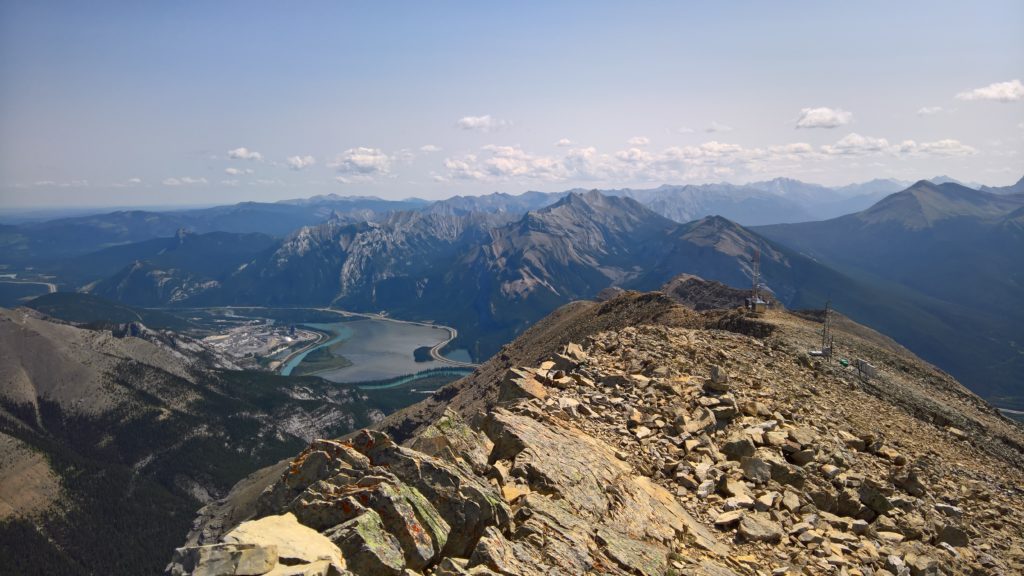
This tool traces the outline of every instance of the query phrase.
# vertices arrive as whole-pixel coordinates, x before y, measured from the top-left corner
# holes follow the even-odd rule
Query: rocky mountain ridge
[[[316,440],[298,457],[255,475],[201,515],[189,545],[176,551],[169,574],[358,574],[410,575],[516,574],[843,575],[1014,574],[1023,569],[1024,431],[948,377],[880,335],[838,316],[835,325],[840,353],[870,363],[872,376],[809,356],[821,325],[815,319],[775,310],[755,318],[737,310],[690,311],[656,294],[625,293],[603,303],[576,303],[543,320],[466,379],[439,391],[430,400],[387,418],[376,430],[365,430],[342,440]]]

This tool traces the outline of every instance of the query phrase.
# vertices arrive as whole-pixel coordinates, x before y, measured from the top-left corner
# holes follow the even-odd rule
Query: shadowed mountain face
[[[883,294],[903,292],[955,329],[950,338],[959,344],[929,353],[918,350],[921,355],[947,369],[984,395],[992,398],[1021,397],[1016,385],[1024,371],[1024,357],[1019,350],[1024,310],[1018,304],[1024,289],[1024,244],[1024,195],[994,195],[950,183],[938,185],[923,180],[902,192],[891,195],[865,211],[824,222],[758,227],[757,232],[821,261],[850,276],[879,287]]]
[[[91,292],[102,297],[142,306],[160,306],[193,299],[219,286],[221,281],[238,270],[258,254],[277,244],[273,238],[260,234],[236,234],[219,232],[199,235],[180,231],[175,237],[156,239],[112,248],[79,257],[65,264],[65,277],[77,278],[81,282],[92,282],[98,278],[102,278],[91,287]],[[131,263],[113,273],[126,259]]]

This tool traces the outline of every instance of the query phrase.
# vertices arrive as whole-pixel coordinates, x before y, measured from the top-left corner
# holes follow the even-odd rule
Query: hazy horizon
[[[637,6],[603,2],[524,3],[511,6],[450,4],[382,4],[226,2],[157,4],[48,2],[3,4],[0,14],[0,208],[209,205],[302,198],[326,193],[434,200],[450,196],[584,188],[647,188],[665,184],[739,183],[783,177],[832,186],[883,178],[911,181],[941,175],[992,186],[1012,184],[1024,173],[1024,4],[1004,0],[972,3],[872,2],[833,6],[810,2],[722,5],[654,3]]]

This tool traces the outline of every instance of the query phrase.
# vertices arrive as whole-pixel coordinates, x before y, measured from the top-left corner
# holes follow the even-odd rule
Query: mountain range
[[[250,202],[207,208],[168,211],[126,210],[12,224],[0,224],[0,265],[38,265],[43,262],[79,255],[111,246],[173,235],[180,229],[201,233],[216,231],[242,233],[262,233],[278,237],[285,236],[302,227],[320,223],[335,215],[342,215],[354,221],[376,220],[391,212],[427,209],[437,203],[415,198],[397,201],[363,196],[346,197],[330,194],[273,203]],[[647,190],[621,189],[605,193],[633,197],[664,216],[682,223],[716,213],[747,225],[803,221],[835,216],[867,207],[885,193],[894,192],[905,187],[895,180],[876,180],[832,189],[787,178],[745,185],[715,184],[695,186],[668,186]],[[518,195],[499,193],[480,196],[456,196],[439,202],[457,213],[478,212],[520,214],[552,204],[569,192],[528,192]]]
[[[571,300],[591,297],[609,286],[653,290],[683,271],[741,286],[749,283],[753,253],[760,249],[764,281],[785,306],[817,306],[848,280],[812,260],[773,245],[731,221],[715,216],[680,225],[628,197],[571,192],[555,203],[512,219],[509,215],[441,209],[394,213],[377,222],[351,223],[341,218],[303,229],[242,264],[224,253],[220,270],[228,272],[217,278],[196,269],[159,264],[172,250],[151,261],[136,261],[90,289],[98,296],[140,306],[262,305],[267,306],[332,305],[349,310],[384,311],[397,316],[448,323],[460,329],[454,346],[467,348],[475,358],[485,358],[546,313]],[[177,247],[188,254],[192,244],[210,259],[215,253],[204,235]],[[176,263],[190,258],[177,255]]]
[[[466,348],[476,360],[486,358],[545,314],[574,299],[593,297],[606,288],[656,289],[682,272],[744,288],[750,285],[753,255],[760,252],[762,281],[782,305],[792,308],[821,308],[827,300],[853,318],[880,330],[957,376],[982,395],[1010,407],[1020,406],[1020,315],[1013,303],[1021,293],[1021,195],[987,193],[956,184],[921,181],[860,211],[829,220],[748,228],[717,214],[682,223],[689,213],[678,200],[670,211],[666,199],[694,198],[697,191],[734,190],[730,185],[624,190],[457,197],[408,210],[385,210],[371,199],[353,199],[371,218],[332,210],[326,221],[302,227],[280,239],[258,233],[176,231],[175,236],[115,246],[39,267],[56,275],[59,285],[130,305],[154,307],[230,305],[329,306],[447,323],[460,331],[453,348]],[[800,207],[824,190],[795,180],[779,179],[743,187],[747,199],[771,197]],[[899,182],[873,181],[835,195],[858,199],[883,194]],[[336,198],[314,198],[287,206],[319,206],[342,202]]]

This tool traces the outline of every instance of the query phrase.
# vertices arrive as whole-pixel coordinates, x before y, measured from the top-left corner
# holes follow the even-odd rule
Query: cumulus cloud
[[[925,106],[927,107],[922,107],[917,110],[916,114],[920,116],[930,116],[938,114],[944,111],[944,108],[940,106]]]
[[[378,148],[359,147],[349,149],[339,154],[329,166],[336,169],[340,176],[336,177],[337,181],[347,183],[357,181],[367,181],[379,176],[386,176],[390,174],[393,159]]]
[[[567,138],[563,138],[559,140],[555,143],[556,148],[557,147],[568,147],[572,145],[572,141]]]
[[[309,155],[301,156],[295,155],[297,156],[291,156],[286,159],[286,162],[290,169],[300,171],[313,165],[317,162],[314,157]]]
[[[852,133],[847,135],[832,145],[825,145],[821,147],[823,153],[830,156],[863,156],[885,154],[896,156],[921,157],[928,156],[967,156],[977,154],[976,149],[955,139],[945,139],[929,142],[917,142],[913,140],[907,140],[897,143],[890,143],[886,138],[876,138]]]
[[[989,100],[1003,102],[1010,102],[1024,100],[1024,85],[1018,78],[1011,81],[992,83],[990,85],[962,92],[956,95],[957,100],[973,101],[978,100]]]
[[[942,156],[968,156],[976,154],[977,150],[954,139],[943,139],[932,142],[926,142],[918,144],[913,148],[911,153],[920,154]]]
[[[725,132],[729,132],[734,129],[730,126],[720,123],[716,121],[712,121],[712,122],[704,131],[708,133]]]
[[[236,176],[252,174],[255,172],[251,169],[241,169],[233,167],[228,167],[223,171],[227,174],[231,176]]]
[[[600,152],[594,147],[571,148],[562,157],[533,155],[515,146],[485,146],[477,153],[446,159],[447,179],[484,181],[525,180],[559,181],[566,180],[589,181],[674,181],[703,178],[732,173],[732,164],[748,162],[766,153],[762,149],[747,150],[738,145],[714,141],[695,146],[673,147],[657,152],[634,146],[608,154]]]
[[[842,109],[836,109],[825,107],[818,107],[816,108],[803,108],[799,117],[796,123],[796,128],[823,128],[830,129],[849,124],[852,119],[852,113]]]
[[[170,177],[163,180],[162,183],[166,186],[177,186],[200,185],[205,185],[209,183],[205,177],[193,178],[195,177],[182,176],[184,177]]]
[[[456,124],[460,129],[481,132],[489,132],[496,131],[511,125],[511,123],[501,119],[495,118],[490,115],[484,115],[482,116],[466,116],[458,120]]]
[[[249,149],[245,147],[241,147],[227,151],[228,158],[242,160],[253,160],[260,161],[264,158],[260,153]]]
[[[649,138],[640,136],[636,136],[631,138],[627,142],[627,144],[634,147],[641,147],[646,146],[650,144]]]
[[[783,173],[824,167],[824,163],[841,161],[862,162],[884,162],[887,157],[892,159],[969,156],[978,153],[975,148],[953,139],[919,142],[912,140],[893,142],[886,139],[851,133],[832,144],[817,147],[803,141],[764,147],[750,147],[714,140],[695,145],[669,147],[659,150],[636,146],[605,153],[593,147],[570,148],[559,154],[539,156],[517,146],[488,145],[468,154],[444,159],[444,174],[431,174],[436,182],[465,180],[494,182],[507,181],[523,182],[533,180],[548,182],[573,181],[589,181],[605,183],[674,182],[719,179],[741,174]]]
[[[432,144],[428,144],[420,147],[420,151],[424,153],[436,153],[441,151],[441,148]]]
[[[869,154],[883,152],[889,148],[889,142],[884,138],[876,138],[865,136],[855,133],[848,134],[832,145],[826,145],[822,146],[822,151],[827,154],[832,155],[839,155],[852,156]]]
[[[456,158],[447,158],[444,163],[449,178],[460,180],[489,180],[526,179],[559,180],[563,178],[558,161],[551,157],[530,155],[517,146],[488,145],[481,148],[481,154],[469,154]]]

